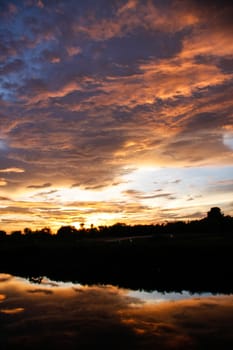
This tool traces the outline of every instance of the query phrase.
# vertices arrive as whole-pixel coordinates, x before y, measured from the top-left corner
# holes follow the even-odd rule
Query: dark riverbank
[[[112,241],[96,239],[67,239],[51,236],[41,239],[21,237],[17,239],[10,237],[1,240],[0,249],[0,268],[1,272],[29,277],[46,276],[54,280],[78,282],[84,284],[111,284],[126,288],[135,289],[170,291],[188,290],[194,292],[233,293],[232,275],[233,269],[233,240],[231,236],[198,234],[190,235],[147,237],[137,239],[129,238],[121,241],[116,239]]]

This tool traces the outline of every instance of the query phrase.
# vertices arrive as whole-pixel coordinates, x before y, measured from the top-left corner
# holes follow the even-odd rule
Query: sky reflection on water
[[[166,294],[129,291],[108,285],[104,286],[83,286],[79,284],[54,282],[44,278],[40,284],[32,283],[28,280],[0,273],[0,349],[7,349],[96,349],[214,349],[232,349],[233,343],[232,327],[233,323],[233,295],[224,296],[220,295],[211,296],[207,295],[189,295],[187,291],[181,294],[172,293]]]

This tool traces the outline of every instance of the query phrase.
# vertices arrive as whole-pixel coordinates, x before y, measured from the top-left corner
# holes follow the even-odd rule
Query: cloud
[[[219,180],[215,181],[211,181],[208,186],[208,189],[213,192],[218,193],[233,193],[233,179],[230,178],[230,179]]]
[[[10,201],[12,200],[8,197],[0,196],[0,201]]]
[[[29,188],[34,189],[38,189],[50,187],[53,185],[50,183],[45,183],[41,185],[30,185],[26,187]]]
[[[66,49],[68,53],[69,56],[74,56],[79,54],[83,51],[82,50],[80,47],[74,46],[69,46],[71,47],[67,47]]]
[[[24,308],[13,308],[9,309],[0,309],[0,313],[8,315],[16,314],[20,313],[24,311]]]
[[[33,212],[33,208],[32,211],[30,208],[21,206],[17,206],[16,207],[17,203],[15,203],[15,206],[9,206],[2,208],[0,208],[0,212],[2,215],[7,214],[16,214],[14,215],[20,214],[24,214],[31,213]]]
[[[185,27],[195,23],[197,20],[193,14],[188,15],[183,13],[181,8],[179,8],[180,12],[180,16],[177,16],[177,8],[174,9],[173,6],[164,7],[162,2],[158,1],[157,2],[149,1],[142,2],[138,1],[129,1],[116,9],[118,10],[112,13],[111,19],[104,17],[98,17],[94,14],[86,17],[86,21],[80,25],[80,23],[74,24],[74,29],[76,33],[85,33],[91,38],[99,41],[108,40],[114,37],[122,37],[130,34],[137,28],[145,28],[149,31],[163,31],[174,32],[182,30]],[[168,17],[170,21],[166,21]]]
[[[0,169],[0,173],[23,173],[25,170],[21,168],[14,167],[10,168]]]
[[[172,195],[174,194],[170,193],[158,193],[157,189],[154,193],[147,194],[140,191],[134,190],[129,189],[129,190],[124,191],[123,194],[130,197],[137,199],[153,199],[165,197],[166,198],[173,199]]]
[[[0,69],[0,76],[3,75],[7,75],[21,71],[24,67],[24,61],[20,59],[16,59],[8,63],[2,67]]]
[[[101,0],[96,3],[70,1],[68,6],[63,0],[57,3],[44,1],[14,2],[15,12],[10,9],[7,2],[1,2],[0,55],[0,99],[1,113],[0,156],[3,196],[20,195],[26,190],[43,188],[47,183],[57,187],[79,188],[94,192],[123,183],[126,170],[144,166],[189,167],[201,165],[216,165],[220,167],[232,164],[231,136],[232,132],[232,55],[233,51],[230,18],[232,7],[229,2],[210,1],[204,2],[191,0],[187,1],[111,1]],[[156,198],[157,193],[142,190],[141,194],[128,195],[128,200],[137,201]],[[129,183],[125,191],[136,190]],[[174,196],[164,195],[164,199],[171,200]],[[172,194],[173,190],[168,189],[163,193]],[[52,193],[43,195],[47,200]]]
[[[7,185],[7,181],[3,178],[0,178],[0,186],[6,186]]]
[[[174,141],[166,146],[163,152],[163,157],[170,158],[171,163],[177,163],[184,164],[188,156],[189,158],[189,164],[193,163],[195,165],[207,165],[214,164],[217,160],[219,164],[231,164],[232,160],[232,155],[227,148],[222,145],[222,139],[217,137],[212,137],[208,133],[208,140],[206,134],[199,138],[195,138],[193,141],[190,139]],[[190,156],[190,151],[192,153]]]
[[[33,290],[30,290],[27,292],[33,294],[36,293],[42,294],[49,295],[53,294],[53,291],[51,290],[41,288],[37,288]]]
[[[35,196],[45,196],[45,197],[49,195],[54,194],[58,191],[56,190],[49,190],[51,191],[46,191],[40,192],[34,195]],[[50,187],[51,186],[46,186],[46,187]],[[40,187],[40,188],[44,188],[44,187]]]
[[[37,6],[40,8],[44,8],[44,4],[42,0],[40,0],[37,2]]]
[[[185,5],[191,6],[190,9],[191,11],[195,11],[199,17],[203,21],[208,21],[209,25],[215,27],[215,26],[224,30],[230,31],[233,27],[231,19],[232,18],[233,10],[232,2],[228,0],[223,1],[217,0],[208,0],[204,2],[199,0],[191,0],[187,2],[184,1],[183,4]]]
[[[43,59],[51,63],[59,63],[61,60],[61,58],[58,52],[57,53],[52,51],[46,50],[45,49],[42,55]]]

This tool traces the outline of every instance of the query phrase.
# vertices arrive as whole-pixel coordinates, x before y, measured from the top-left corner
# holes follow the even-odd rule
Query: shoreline
[[[24,277],[34,277],[45,276],[54,280],[77,282],[83,284],[110,284],[125,288],[136,289],[168,291],[178,291],[187,290],[194,292],[233,293],[233,283],[231,278],[233,270],[233,256],[232,251],[233,241],[231,237],[226,238],[198,239],[194,240],[181,238],[171,239],[142,238],[134,240],[130,238],[120,242],[116,240],[107,242],[95,240],[84,240],[73,242],[54,240],[49,242],[39,241],[20,241],[14,244],[6,243],[0,245],[0,271]]]

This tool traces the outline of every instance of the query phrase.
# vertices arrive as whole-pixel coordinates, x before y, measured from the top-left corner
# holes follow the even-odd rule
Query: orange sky
[[[96,2],[58,1],[14,0],[1,2],[0,9],[0,228],[9,232],[16,229],[50,227],[55,230],[62,225],[106,225],[121,221],[130,224],[163,222],[167,220],[190,219],[204,217],[211,206],[220,206],[225,214],[233,214],[233,166],[232,79],[233,73],[232,6],[230,1],[169,0],[165,2],[161,0],[100,0]]]

